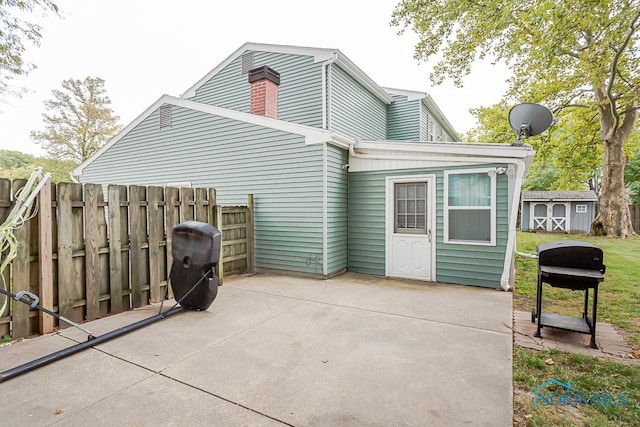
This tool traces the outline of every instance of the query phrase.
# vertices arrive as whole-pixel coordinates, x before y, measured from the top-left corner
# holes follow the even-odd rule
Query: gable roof
[[[306,144],[313,144],[325,142],[333,142],[346,148],[348,144],[354,142],[336,132],[257,115],[215,106],[168,95],[163,95],[89,158],[74,169],[73,174],[78,176],[82,175],[83,170],[126,135],[139,124],[157,110],[162,105],[172,105],[226,118],[304,136]]]
[[[435,117],[445,130],[453,137],[458,140],[461,139],[459,135],[437,105],[431,96],[425,92],[415,91],[385,87],[384,90],[391,95],[406,96],[408,101],[415,100],[421,100],[421,101]]]
[[[597,201],[599,196],[592,190],[588,190],[586,191],[527,191],[523,192],[522,197],[523,201],[533,200],[552,201]]]
[[[387,104],[391,104],[392,100],[385,90],[378,85],[338,49],[326,48],[305,47],[247,42],[240,47],[217,66],[185,91],[181,96],[183,98],[190,98],[195,96],[197,90],[219,72],[244,53],[248,51],[259,51],[299,55],[312,56],[315,62],[335,62],[345,70],[352,77],[372,92],[381,100]]]

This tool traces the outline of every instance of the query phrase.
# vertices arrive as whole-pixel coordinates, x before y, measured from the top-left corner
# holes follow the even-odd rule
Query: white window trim
[[[583,214],[588,212],[587,205],[585,204],[577,204],[575,205],[576,209],[574,212]]]
[[[444,192],[443,196],[444,202],[443,222],[444,230],[444,243],[449,244],[474,245],[479,246],[496,246],[496,177],[495,168],[478,168],[474,169],[444,170]],[[448,199],[449,175],[472,174],[474,173],[486,173],[490,177],[491,193],[491,202],[488,210],[490,210],[490,242],[462,240],[451,240],[449,237],[449,210]],[[477,210],[479,207],[467,208]],[[457,207],[455,209],[466,209]]]

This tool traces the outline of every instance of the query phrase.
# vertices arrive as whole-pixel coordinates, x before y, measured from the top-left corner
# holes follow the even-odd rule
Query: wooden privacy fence
[[[106,200],[103,185],[60,183],[55,186],[47,183],[39,194],[37,215],[14,232],[18,242],[18,254],[4,274],[4,286],[14,293],[25,290],[40,296],[40,305],[75,322],[90,320],[160,301],[166,289],[171,265],[171,231],[176,224],[189,220],[208,222],[222,232],[222,250],[217,272],[222,283],[223,276],[253,271],[253,196],[248,194],[248,206],[217,206],[215,189],[107,185]],[[26,305],[10,300],[9,309],[0,314],[0,336],[24,337],[37,333],[50,333],[57,324],[56,320]],[[27,181],[0,179],[0,224],[4,221],[13,205],[13,195]]]
[[[635,233],[640,234],[640,205],[630,205],[630,212],[632,225],[635,232]]]

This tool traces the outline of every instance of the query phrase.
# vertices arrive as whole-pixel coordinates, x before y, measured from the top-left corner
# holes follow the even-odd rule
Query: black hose
[[[158,314],[96,337],[88,341],[82,342],[62,350],[47,355],[40,358],[15,367],[0,373],[0,383],[63,358],[71,355],[90,347],[95,346],[111,339],[128,333],[148,325],[154,322],[184,311],[184,307],[180,306]]]

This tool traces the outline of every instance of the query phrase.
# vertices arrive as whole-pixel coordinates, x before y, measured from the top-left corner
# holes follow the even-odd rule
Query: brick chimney
[[[267,66],[262,66],[249,71],[248,76],[248,80],[251,85],[250,100],[250,113],[264,116],[272,118],[277,118],[278,111],[278,87],[280,83],[280,74]]]

